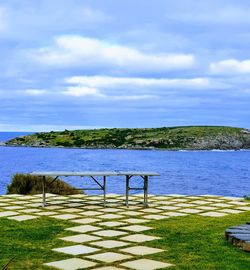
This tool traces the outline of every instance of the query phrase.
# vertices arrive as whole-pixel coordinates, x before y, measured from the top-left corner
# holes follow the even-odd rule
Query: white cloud
[[[66,79],[66,82],[70,84],[75,84],[86,87],[101,88],[105,88],[134,87],[166,87],[183,88],[188,87],[197,88],[210,87],[210,80],[207,78],[180,79],[150,78],[140,78],[120,77],[98,76],[75,76],[70,78]]]
[[[213,87],[209,79],[205,78],[181,79],[172,79],[150,78],[142,78],[120,77],[98,76],[76,76],[65,79],[65,82],[70,85],[67,86],[65,91],[59,93],[70,95],[75,97],[86,96],[92,96],[104,99],[115,100],[142,100],[159,98],[161,94],[160,94],[158,90],[173,89],[203,89]]]
[[[115,100],[141,100],[152,99],[156,99],[160,97],[156,95],[149,95],[145,94],[143,95],[128,95],[114,96],[110,97],[110,99]]]
[[[239,74],[250,73],[250,60],[239,61],[239,60],[232,59],[222,60],[224,61],[215,62],[210,64],[210,70],[212,73],[219,74],[231,75],[232,74]]]
[[[67,90],[62,92],[63,94],[67,95],[76,96],[74,97],[89,96],[102,96],[102,94],[100,94],[99,90],[95,88],[83,86],[71,86],[67,88]]]
[[[29,95],[31,95],[38,96],[43,95],[47,93],[48,93],[48,91],[43,89],[26,89],[24,92]]]
[[[101,40],[74,35],[65,35],[54,38],[54,43],[50,46],[41,48],[37,50],[30,51],[29,54],[32,58],[41,64],[48,66],[61,68],[77,66],[88,69],[97,67],[104,68],[110,67],[111,68],[116,68],[140,71],[160,71],[191,68],[195,65],[195,56],[188,54],[147,54],[139,50],[121,45],[113,44]]]

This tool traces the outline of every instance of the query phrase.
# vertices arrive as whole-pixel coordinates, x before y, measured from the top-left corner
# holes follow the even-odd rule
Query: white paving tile
[[[68,195],[68,197],[73,198],[84,198],[88,196],[85,194],[74,194],[72,195]]]
[[[148,208],[141,210],[142,212],[147,213],[158,213],[162,212],[162,210],[151,208]]]
[[[111,240],[102,240],[104,241],[92,242],[91,245],[93,245],[104,248],[113,248],[122,247],[130,244],[123,241]]]
[[[197,209],[206,210],[217,210],[218,208],[210,206],[200,206],[198,207],[197,208]]]
[[[158,261],[146,259],[138,259],[138,260],[126,262],[120,265],[131,269],[140,270],[153,270],[170,267],[174,265],[173,264],[160,262]]]
[[[232,205],[248,206],[247,205],[249,206],[249,203],[240,201],[229,201],[228,203]]]
[[[243,213],[243,211],[232,209],[222,209],[217,211],[231,214],[236,214]]]
[[[230,204],[224,203],[215,203],[217,204],[212,204],[212,206],[217,207],[226,207],[224,208],[229,207],[235,206]]]
[[[180,209],[180,207],[172,206],[158,206],[157,208],[164,210],[175,210]]]
[[[150,219],[157,220],[166,219],[167,217],[163,215],[160,215],[152,214],[150,215],[145,215],[144,218],[148,219],[152,220]]]
[[[49,216],[57,214],[57,212],[49,211],[40,211],[42,212],[37,212],[34,214],[41,216]]]
[[[179,198],[177,199],[172,199],[172,201],[177,202],[187,202],[188,200],[187,199]]]
[[[119,251],[121,251],[125,253],[128,253],[134,255],[138,255],[140,256],[153,254],[165,251],[162,249],[149,247],[143,246],[134,246],[132,247],[124,248]]]
[[[237,209],[246,211],[250,211],[250,207],[244,206],[246,207],[243,206],[241,207],[237,207]]]
[[[7,218],[10,219],[18,221],[24,221],[33,219],[38,218],[37,216],[29,215],[21,215],[17,216],[12,216]]]
[[[58,200],[54,201],[49,201],[48,204],[51,205],[61,205],[66,204],[66,201],[62,200]]]
[[[102,222],[98,223],[98,225],[110,227],[115,227],[123,225],[127,225],[125,224],[127,223],[123,222],[124,221],[126,220],[123,220],[122,222],[118,221],[110,221]]]
[[[228,213],[214,212],[206,212],[204,213],[198,214],[202,216],[215,217],[220,217],[228,215],[226,214]]]
[[[196,209],[186,208],[188,209],[183,209],[177,210],[184,213],[193,214],[201,213],[202,211],[203,210]]]
[[[106,214],[98,216],[98,218],[105,219],[114,219],[123,218],[124,216],[116,214]]]
[[[7,206],[9,206],[9,204],[3,203],[0,202],[0,207]]]
[[[60,248],[56,248],[52,249],[54,251],[68,254],[72,255],[76,255],[87,254],[99,251],[99,249],[86,246],[82,245],[75,245],[71,246],[68,246]]]
[[[94,231],[100,230],[102,228],[90,225],[82,225],[80,226],[71,227],[64,230],[67,230],[77,232],[84,233]]]
[[[94,235],[97,235],[103,237],[114,237],[124,235],[128,233],[126,232],[125,232],[117,230],[100,230],[102,231],[93,232]]]
[[[160,237],[152,236],[141,234],[132,234],[134,235],[130,235],[120,238],[121,240],[128,241],[132,242],[141,243],[149,241],[151,241],[155,240],[160,239]]]
[[[139,225],[129,225],[131,226],[126,226],[119,229],[131,231],[134,232],[139,232],[154,229],[151,227]]]
[[[82,224],[88,224],[95,223],[101,220],[94,218],[82,218],[80,219],[75,219],[70,221],[72,222]]]
[[[58,215],[50,216],[57,219],[67,220],[77,218],[79,218],[79,215],[69,214],[62,214]]]
[[[185,208],[190,207],[196,207],[197,205],[196,204],[188,203],[179,203],[174,206],[183,207],[187,207]]]
[[[36,207],[34,208],[39,207],[43,207],[42,203],[28,203],[30,204],[26,204],[25,207]]]
[[[87,242],[100,240],[101,238],[96,236],[92,236],[87,234],[76,234],[78,235],[69,236],[61,238],[59,239],[66,241],[78,243],[83,243]]]
[[[6,210],[17,210],[24,209],[24,207],[20,206],[5,206],[7,207],[2,207]]]
[[[32,208],[30,209],[26,209],[20,210],[20,212],[27,213],[36,213],[41,211],[41,209],[38,209]]]
[[[93,205],[85,205],[81,207],[82,211],[84,209],[93,210],[97,210],[97,208],[100,212],[101,210],[102,212],[103,206]]]
[[[63,205],[66,207],[77,207],[84,206],[80,203],[67,203]]]
[[[175,205],[176,203],[177,202],[169,201],[164,201],[157,203],[160,205]]]
[[[20,205],[24,205],[30,203],[30,201],[14,201],[10,203],[13,203],[11,204]]]
[[[113,213],[122,212],[122,210],[121,209],[113,208],[104,208],[99,210],[103,212]]]
[[[63,270],[74,270],[83,269],[95,266],[96,264],[96,263],[89,261],[77,258],[72,258],[70,259],[69,259],[58,261],[47,263],[44,264],[44,265],[52,267]]]
[[[75,208],[62,208],[64,209],[60,209],[58,210],[66,213],[75,213],[83,211],[81,210],[83,209]]]
[[[130,255],[126,255],[118,253],[110,252],[105,252],[103,253],[92,255],[87,256],[87,258],[100,261],[103,262],[110,263],[118,261],[126,260],[132,258]]]
[[[211,204],[209,203],[211,202],[200,200],[196,200],[198,201],[192,201],[192,204],[203,205]]]
[[[77,214],[79,214],[90,217],[91,216],[97,216],[103,214],[102,212],[94,211],[84,211],[79,213]]]
[[[165,213],[164,214],[164,215],[172,217],[174,217],[187,216],[188,214],[187,213],[173,212],[167,212]]]
[[[143,219],[134,218],[131,218],[127,219],[121,220],[126,222],[129,223],[134,224],[138,224],[142,223],[149,222],[149,220]]]
[[[65,207],[59,206],[54,206],[56,205],[52,206],[53,205],[44,207],[44,209],[49,210],[57,210],[62,209]]]
[[[120,214],[131,216],[138,216],[144,214],[138,211],[125,211]]]
[[[20,214],[18,212],[10,211],[4,211],[0,212],[0,217],[5,217],[17,215]]]

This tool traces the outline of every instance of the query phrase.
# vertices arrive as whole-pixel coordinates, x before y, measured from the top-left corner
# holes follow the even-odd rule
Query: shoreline
[[[42,146],[22,145],[7,145],[3,142],[1,143],[0,141],[0,147],[6,147],[35,148],[45,148],[64,149],[73,149],[92,150],[133,150],[138,151],[136,150],[151,151],[160,151],[179,152],[249,152],[250,150],[250,149],[171,149],[163,148],[143,147],[142,148],[138,147],[123,147],[125,148],[119,147],[74,147],[54,146]]]

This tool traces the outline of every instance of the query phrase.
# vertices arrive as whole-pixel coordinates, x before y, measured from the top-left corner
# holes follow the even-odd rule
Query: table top
[[[39,176],[117,176],[117,173],[112,171],[107,171],[103,172],[99,171],[98,172],[90,171],[50,171],[52,172],[46,171],[36,171],[31,173],[30,174],[30,175]]]
[[[141,171],[118,171],[118,175],[127,175],[132,176],[130,175],[137,176],[159,176],[160,174],[155,172]]]
[[[155,172],[150,172],[142,171],[144,172],[138,171],[49,171],[35,171],[31,173],[30,174],[30,175],[37,176],[121,176],[125,175],[134,176],[158,176],[161,175]]]

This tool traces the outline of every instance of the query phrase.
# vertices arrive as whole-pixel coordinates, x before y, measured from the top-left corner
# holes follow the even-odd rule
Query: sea
[[[12,147],[0,146],[0,194],[6,194],[7,184],[10,184],[12,177],[17,173],[29,173],[33,171],[109,171],[117,170],[140,171],[153,171],[158,172],[160,176],[149,178],[149,193],[154,194],[172,194],[195,195],[203,195],[208,194],[239,197],[250,194],[250,151],[245,150],[239,151],[172,151],[148,150],[95,149],[44,148],[28,147]],[[107,188],[109,193],[125,194],[125,179],[122,177],[108,177],[107,182]],[[89,178],[69,177],[63,180],[76,187],[88,187],[93,188],[95,184]],[[29,134],[24,132],[0,132],[0,142],[3,142],[14,137]],[[140,177],[131,179],[131,187],[142,187],[142,179]],[[87,194],[99,194],[99,191],[86,191]],[[131,193],[140,193],[140,191],[131,191]]]

